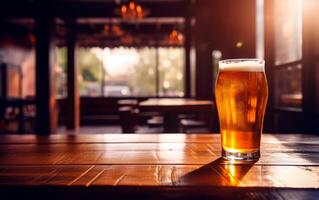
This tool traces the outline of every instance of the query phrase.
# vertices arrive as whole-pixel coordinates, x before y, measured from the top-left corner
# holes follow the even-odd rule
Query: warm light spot
[[[130,92],[126,89],[122,89],[121,92],[121,94],[125,96],[126,95]]]
[[[170,82],[168,81],[164,81],[163,86],[166,90],[167,89],[170,87]]]
[[[178,41],[183,41],[184,38],[182,34],[180,33],[179,32],[177,39],[178,37]]]
[[[134,2],[130,2],[129,4],[129,8],[132,10],[136,9],[135,8],[135,3]]]
[[[163,68],[167,68],[171,67],[171,62],[168,60],[163,60],[162,62],[162,66]]]
[[[178,73],[176,76],[176,77],[178,80],[182,80],[183,76],[182,73]]]
[[[137,5],[136,7],[136,11],[139,13],[142,13],[142,9],[141,5]]]
[[[236,173],[235,175],[236,170],[235,172],[235,166],[233,165],[228,165],[230,174],[235,177]]]
[[[242,41],[238,41],[236,44],[237,49],[238,48],[241,48],[243,46],[243,42]]]
[[[184,92],[179,92],[178,95],[180,97],[184,97]]]
[[[170,31],[172,32],[170,33],[168,38],[170,43],[174,43],[181,44],[183,42],[184,38],[183,34],[178,31],[174,29],[175,30]]]
[[[172,31],[172,36],[177,36],[177,31],[175,30]]]
[[[226,165],[225,167],[228,172],[228,174],[227,174],[229,179],[230,185],[237,185],[238,183],[238,181],[236,179],[236,165],[232,164],[228,164],[230,165]]]
[[[122,5],[121,7],[121,11],[122,13],[126,13],[127,12],[127,8],[126,5]]]
[[[169,37],[171,41],[175,41],[178,35],[177,31],[175,30],[174,30],[170,33]]]
[[[154,70],[153,69],[149,69],[148,72],[149,75],[153,75],[154,74]]]

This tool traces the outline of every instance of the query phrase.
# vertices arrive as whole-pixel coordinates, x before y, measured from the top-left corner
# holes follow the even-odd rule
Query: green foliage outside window
[[[184,51],[182,48],[152,47],[132,48],[120,47],[111,49],[107,48],[103,49],[98,47],[90,48],[79,47],[76,52],[78,77],[79,94],[83,96],[183,96],[184,78]],[[66,47],[57,48],[57,57],[58,77],[57,81],[58,89],[59,96],[66,96],[66,68],[67,64]],[[156,94],[156,88],[158,88],[158,94]]]

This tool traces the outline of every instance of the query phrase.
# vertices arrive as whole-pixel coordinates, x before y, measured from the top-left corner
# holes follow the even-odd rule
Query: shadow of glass
[[[182,185],[211,186],[238,186],[246,174],[256,162],[239,162],[233,163],[235,162],[225,160],[221,157],[212,162],[201,167],[187,174],[180,178],[180,182]]]

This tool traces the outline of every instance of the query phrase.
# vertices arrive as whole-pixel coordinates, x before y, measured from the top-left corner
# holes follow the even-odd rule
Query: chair
[[[138,119],[138,109],[134,108],[133,108],[130,106],[123,106],[119,108],[120,118],[120,122],[122,130],[122,133],[135,133]]]
[[[151,128],[155,128],[162,127],[164,123],[163,117],[159,116],[155,116],[147,120],[147,125]]]

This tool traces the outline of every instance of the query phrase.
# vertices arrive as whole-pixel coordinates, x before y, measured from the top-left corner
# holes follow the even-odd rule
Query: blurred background
[[[35,133],[40,134],[77,132],[84,133],[120,133],[125,132],[148,133],[156,133],[165,131],[165,124],[170,115],[174,115],[175,132],[219,132],[218,118],[214,103],[214,84],[220,59],[237,58],[263,58],[266,62],[266,72],[270,91],[264,127],[265,132],[318,132],[319,95],[319,23],[315,21],[318,17],[319,1],[312,0],[123,0],[1,0],[0,5],[0,129],[0,133]],[[189,112],[181,111],[177,108],[169,113],[156,104],[154,109],[143,109],[141,102],[156,99],[170,100],[171,107],[181,100],[193,100],[193,104],[210,101],[205,113],[189,106]]]

